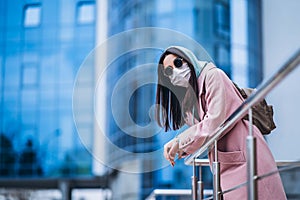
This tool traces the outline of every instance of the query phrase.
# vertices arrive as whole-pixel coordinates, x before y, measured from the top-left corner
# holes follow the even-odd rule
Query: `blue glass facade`
[[[63,176],[92,175],[92,157],[86,150],[77,134],[78,129],[85,140],[85,145],[89,145],[88,149],[92,149],[92,145],[94,129],[93,114],[93,98],[84,98],[84,102],[79,104],[80,118],[74,124],[72,109],[72,94],[77,72],[88,53],[95,47],[96,21],[96,0],[29,0],[20,2],[16,0],[1,0],[0,5],[0,132],[0,176],[18,177],[23,176]],[[208,52],[218,66],[224,70],[228,75],[232,77],[232,1],[227,0],[201,1],[186,0],[186,1],[161,0],[151,1],[131,0],[127,1],[112,0],[108,2],[108,37],[130,29],[142,27],[157,27],[168,28],[187,35],[199,42]],[[184,165],[182,161],[178,161],[175,168],[167,167],[160,170],[140,174],[140,186],[138,190],[141,200],[155,188],[190,188],[190,177],[192,173],[192,169]],[[111,142],[124,150],[135,153],[151,152],[161,148],[169,138],[161,138],[157,136],[146,138],[133,137],[126,134],[117,125],[111,112],[111,104],[107,103],[106,107],[106,131]],[[260,12],[259,1],[247,1],[249,9],[247,15],[251,16],[246,26],[253,34],[248,35],[249,46],[243,47],[249,56],[247,67],[252,70],[247,73],[251,87],[261,81],[260,54],[260,28],[252,25],[260,19],[256,17]],[[158,61],[159,52],[152,49],[127,53],[112,62],[108,68],[107,87],[107,102],[111,100],[112,90],[119,79],[134,66]],[[129,104],[130,115],[135,123],[141,126],[148,124],[150,120],[148,111],[155,101],[155,84],[150,84],[139,88],[132,94]],[[95,83],[92,71],[80,85],[87,97],[91,97]],[[115,162],[120,165],[130,159],[108,149],[108,162]],[[211,186],[211,173],[208,168],[203,171],[206,188]],[[157,164],[144,162],[142,166]],[[127,41],[123,45],[132,45],[131,41]],[[124,93],[129,92],[131,88],[125,88]],[[177,133],[166,133],[171,136]],[[154,68],[153,74],[157,73]],[[121,101],[119,106],[123,106]]]
[[[249,53],[248,54],[249,61],[248,66],[248,71],[249,79],[248,83],[250,87],[255,87],[262,82],[263,78],[264,78],[263,67],[262,68],[263,62],[263,55],[262,51],[263,47],[262,42],[262,4],[260,0],[255,0],[253,1],[247,1],[248,15],[248,22],[247,20],[248,28],[248,47],[247,49]]]
[[[77,71],[86,56],[95,46],[95,1],[87,1],[31,0],[25,1],[5,0],[0,2],[0,83],[0,101],[1,161],[1,176],[64,176],[91,175],[91,168],[92,162],[91,158],[79,140],[73,119],[72,108],[72,98],[73,86]],[[93,121],[82,120],[77,127],[87,129],[88,137],[93,137]],[[93,87],[93,79],[85,84],[86,89]],[[82,112],[90,112],[91,108],[84,106]]]

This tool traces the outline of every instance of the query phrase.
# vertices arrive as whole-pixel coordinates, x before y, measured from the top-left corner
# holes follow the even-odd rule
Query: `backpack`
[[[252,118],[253,124],[258,128],[263,135],[267,135],[271,133],[271,131],[275,129],[277,127],[276,126],[273,119],[273,114],[274,114],[273,110],[273,106],[268,104],[265,99],[263,99],[253,106],[252,107]],[[255,89],[251,88],[240,88],[234,83],[235,86],[238,90],[244,99],[247,99]],[[242,119],[249,120],[249,118],[248,114]]]

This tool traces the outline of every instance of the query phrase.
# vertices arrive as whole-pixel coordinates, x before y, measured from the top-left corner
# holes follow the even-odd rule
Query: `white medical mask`
[[[181,67],[177,68],[173,68],[173,73],[169,77],[172,84],[175,85],[187,88],[189,84],[189,79],[191,74],[190,72],[190,68],[189,68],[187,63],[183,63]]]

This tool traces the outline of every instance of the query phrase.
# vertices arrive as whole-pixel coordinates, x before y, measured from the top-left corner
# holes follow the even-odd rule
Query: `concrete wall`
[[[276,72],[300,47],[300,28],[299,24],[300,14],[300,0],[263,0],[263,47],[264,69],[265,79],[268,78]],[[300,159],[300,152],[298,147],[300,146],[300,133],[299,129],[300,119],[299,115],[300,111],[300,105],[298,104],[300,100],[300,67],[299,67],[294,71],[268,95],[269,101],[274,105],[275,111],[275,119],[277,123],[277,128],[271,135],[267,137],[270,147],[276,159]]]
[[[300,28],[299,24],[300,14],[300,0],[262,0],[263,10],[263,45],[264,79],[268,78],[276,72],[300,47]],[[300,144],[300,131],[299,129],[300,119],[299,115],[300,111],[300,107],[299,103],[300,99],[300,65],[282,82],[268,95],[269,102],[274,105],[275,111],[275,121],[277,124],[277,129],[269,136],[267,136],[267,140],[276,160],[300,160],[300,152],[299,148]],[[300,168],[288,171],[281,172],[281,175],[287,196],[289,200],[300,199]]]

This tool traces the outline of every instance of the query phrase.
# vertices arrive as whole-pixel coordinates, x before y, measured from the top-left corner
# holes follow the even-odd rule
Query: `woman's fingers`
[[[169,160],[168,151],[169,153],[170,148],[166,146],[164,148],[164,156],[166,160]]]
[[[164,156],[166,160],[170,161],[169,152],[173,144],[173,141],[172,140],[170,141],[164,145]]]
[[[181,150],[179,150],[178,153],[178,159],[181,159],[183,155],[184,152]]]
[[[175,164],[175,160],[174,162],[175,158],[176,154],[177,154],[179,149],[179,145],[177,140],[173,140],[174,142],[173,141],[172,146],[169,151],[168,156],[169,156],[171,165],[174,166]]]
[[[175,140],[174,139],[168,142],[168,143],[164,145],[164,155],[165,159],[169,161],[173,167],[175,164],[175,157],[177,153],[181,158],[182,153],[179,152],[179,143]]]
[[[172,147],[170,149],[168,155],[169,153],[169,159],[170,157],[173,161],[175,158],[176,154],[178,151],[179,147],[178,142],[174,142],[172,145]]]

